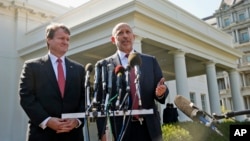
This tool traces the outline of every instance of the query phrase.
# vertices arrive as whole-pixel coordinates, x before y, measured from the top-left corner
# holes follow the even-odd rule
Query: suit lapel
[[[73,63],[70,62],[68,58],[65,57],[65,61],[66,75],[66,80],[65,89],[65,93],[63,94],[67,94],[66,93],[68,86],[69,88],[70,82],[72,82],[70,79],[74,77],[71,75],[74,75],[73,69],[74,71],[74,67]]]
[[[58,92],[59,95],[60,93],[59,87],[57,81],[57,80],[52,64],[50,59],[48,55],[47,55],[43,57],[42,60],[42,65],[45,65],[41,68],[45,70],[44,71],[48,76],[49,81],[50,79],[51,84]]]
[[[113,63],[115,66],[120,65],[121,65],[121,63],[118,53],[116,53],[114,54],[107,59],[107,60],[109,63]]]

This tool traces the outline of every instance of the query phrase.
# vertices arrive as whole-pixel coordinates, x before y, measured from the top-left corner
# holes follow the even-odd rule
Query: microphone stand
[[[90,80],[89,74],[86,78],[85,89],[86,96],[85,101],[86,113],[87,113],[90,107],[90,101],[89,97],[90,93],[90,85],[89,78]],[[86,114],[86,117],[84,119],[84,126],[85,124],[84,129],[84,139],[85,141],[89,141],[90,140],[89,129],[88,121],[88,117],[87,115],[89,114]]]
[[[130,67],[129,64],[126,68],[126,73],[125,71],[126,79],[125,77],[126,81],[126,94],[123,99],[123,100],[119,109],[121,109],[121,108],[124,103],[124,110],[128,110],[129,104],[129,97],[127,96],[129,96],[131,91],[130,84]],[[123,102],[127,101],[126,102],[126,103]]]
[[[136,75],[135,81],[136,93],[138,97],[138,101],[139,109],[143,108],[142,107],[141,97],[140,90],[140,81],[139,80],[140,76],[141,75],[137,74]]]
[[[209,127],[214,131],[221,136],[223,136],[223,135],[217,128],[213,123],[215,123],[215,119],[210,117],[213,117],[207,113],[203,111],[198,110],[196,113],[196,117],[198,117],[199,121],[203,123],[205,126]],[[212,120],[213,121],[208,121],[206,118],[206,116],[209,116]]]
[[[242,111],[228,112],[222,115],[217,115],[214,113],[213,112],[213,117],[217,120],[223,119],[224,118],[228,118],[241,115],[250,114],[250,110],[242,110]]]

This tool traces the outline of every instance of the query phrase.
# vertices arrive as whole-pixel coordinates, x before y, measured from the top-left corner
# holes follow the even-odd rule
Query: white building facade
[[[2,66],[0,70],[0,92],[0,114],[1,118],[0,123],[0,135],[1,141],[20,141],[25,140],[28,118],[20,106],[18,92],[18,82],[23,63],[25,60],[45,55],[47,50],[44,31],[48,23],[53,22],[58,22],[66,24],[71,30],[71,44],[67,56],[83,64],[91,63],[94,64],[98,60],[113,54],[116,49],[110,41],[112,27],[119,22],[126,22],[131,25],[136,35],[135,49],[140,52],[150,54],[155,56],[159,62],[170,89],[170,95],[166,102],[173,102],[175,95],[179,94],[194,101],[198,106],[210,113],[221,114],[219,91],[217,83],[216,72],[224,71],[228,72],[232,88],[233,101],[237,101],[233,109],[240,110],[244,109],[243,100],[240,95],[239,76],[237,69],[237,60],[243,56],[241,52],[233,48],[231,36],[211,26],[206,23],[167,1],[157,0],[152,1],[148,0],[128,0],[124,1],[110,0],[92,0],[74,9],[68,9],[54,4],[47,1],[33,0],[20,0],[12,1],[0,0],[0,16],[1,22],[0,31],[2,31],[0,45],[0,65]],[[183,121],[190,119],[180,112],[180,120]],[[237,120],[244,120],[246,116],[238,116]],[[196,83],[191,82],[188,78],[195,79]],[[204,78],[195,78],[203,74]],[[200,87],[193,90],[196,85]],[[176,83],[175,87],[170,83]]]

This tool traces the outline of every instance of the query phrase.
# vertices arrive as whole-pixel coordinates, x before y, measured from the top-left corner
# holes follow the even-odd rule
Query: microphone
[[[140,67],[142,63],[141,58],[139,54],[140,53],[138,53],[134,52],[136,53],[131,53],[128,57],[128,62],[129,66],[133,67],[135,70],[135,71],[136,78],[137,82],[140,76],[140,72],[141,74],[140,69]]]
[[[128,107],[129,102],[127,98],[128,97],[130,93],[130,88],[131,90],[130,85],[130,68],[132,68],[128,65],[125,70],[125,75],[126,89],[126,94],[123,99],[123,100],[120,105],[119,109],[119,111],[124,103],[125,103],[125,105],[124,109],[127,109]]]
[[[102,68],[101,66],[102,74],[102,85],[103,83],[102,87],[103,85],[103,90],[106,90],[106,81],[107,67],[107,61],[105,60],[104,59],[101,63]]]
[[[126,78],[125,76],[126,84],[126,90],[129,94],[130,90],[130,68],[132,68],[128,65],[126,68],[125,74]]]
[[[135,80],[136,88],[136,93],[138,97],[138,104],[141,109],[142,104],[140,90],[140,84],[139,79],[140,81],[140,76],[141,72],[140,71],[140,67],[142,63],[141,58],[139,53],[135,52],[133,53],[131,53],[128,57],[128,63],[130,67],[134,68],[135,72],[135,76],[136,76]]]
[[[92,72],[93,68],[92,64],[90,63],[88,63],[85,67],[86,74],[85,77],[85,86],[86,96],[86,100],[87,102],[86,103],[89,108],[90,104],[90,97],[89,99],[90,91],[90,81],[89,83],[90,77],[90,73]]]
[[[107,72],[107,61],[106,60],[102,60],[101,64],[101,68],[102,80],[102,87],[103,91],[102,96],[101,111],[103,112],[105,104],[106,93],[106,89],[107,83],[106,82],[107,78],[106,80],[107,76],[106,78]]]
[[[96,105],[97,103],[97,96],[99,84],[100,78],[100,72],[101,74],[100,66],[101,66],[100,62],[97,62],[95,65],[95,69],[94,84],[94,96],[92,102],[92,104]],[[94,110],[96,110],[95,107]]]
[[[106,96],[105,105],[104,103],[105,107],[104,106],[106,112],[107,108],[107,107],[110,95],[112,95],[112,80],[113,76],[114,66],[112,63],[110,63],[107,65],[108,75],[108,87],[107,85],[108,89],[108,92]]]
[[[113,76],[114,66],[112,63],[110,63],[107,65],[108,73],[108,90],[109,94],[111,94],[112,88],[112,80]]]
[[[122,65],[118,65],[117,67],[116,65],[115,72],[115,73],[117,77],[116,86],[117,84],[117,91],[118,95],[117,99],[116,104],[115,103],[117,110],[119,108],[121,95],[122,89],[122,77],[124,73],[125,70],[123,66]]]
[[[205,126],[209,127],[214,131],[220,135],[223,136],[223,135],[216,127],[213,123],[213,122],[208,121],[205,116],[207,115],[206,113],[202,111],[191,102],[189,101],[184,97],[180,95],[177,95],[175,98],[174,102],[177,108],[181,110],[183,113],[194,121],[203,123]]]
[[[213,117],[217,120],[219,120],[224,118],[228,119],[226,118],[231,118],[232,117],[246,114],[250,114],[250,110],[241,110],[243,111],[239,111],[225,112],[227,113],[220,115],[215,114],[217,113],[213,113]]]

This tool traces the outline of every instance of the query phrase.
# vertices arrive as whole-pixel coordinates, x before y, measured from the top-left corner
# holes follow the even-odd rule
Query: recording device
[[[100,66],[101,68],[101,63],[99,62],[98,61],[95,65],[95,69],[94,84],[94,96],[92,100],[91,105],[94,117],[95,116],[97,116],[97,110],[99,103],[97,100],[97,96],[98,92],[99,82],[101,78],[100,77],[101,73],[101,69]]]
[[[94,84],[94,92],[93,103],[96,103],[97,101],[97,94],[98,88],[100,77],[101,70],[100,69],[100,65],[101,67],[100,62],[97,62],[95,65],[95,69]]]
[[[121,109],[123,105],[125,105],[124,108],[124,110],[128,109],[129,104],[129,100],[128,96],[130,95],[130,66],[128,65],[125,70],[125,75],[126,89],[126,93],[119,107],[119,111]]]
[[[244,110],[240,111],[236,111],[228,112],[222,115],[217,115],[214,113],[213,112],[213,117],[217,120],[223,119],[226,118],[230,118],[236,116],[248,114],[250,114],[250,110]]]
[[[92,72],[93,68],[92,64],[90,63],[88,63],[85,67],[85,73],[86,71],[85,78],[85,92],[86,96],[85,103],[87,105],[86,108],[87,108],[86,113],[87,113],[89,109],[91,104],[90,103],[90,73]],[[89,137],[89,133],[88,126],[87,118],[84,118],[84,134],[86,139],[90,138]]]
[[[108,89],[108,92],[106,96],[105,103],[105,112],[107,109],[109,98],[112,94],[112,81],[114,69],[114,65],[111,63],[110,62],[107,66],[108,74],[108,87],[107,85]]]
[[[128,62],[129,66],[135,69],[136,80],[138,81],[139,78],[141,73],[140,71],[140,67],[142,63],[141,58],[139,54],[139,53],[134,52],[136,53],[131,53],[128,57]]]
[[[130,68],[132,68],[128,65],[126,68],[125,75],[126,86],[126,90],[129,94],[130,90]]]
[[[116,109],[119,109],[120,102],[122,90],[122,82],[125,69],[124,68],[122,65],[118,65],[117,67],[116,65],[115,71],[116,77],[117,75],[116,87],[117,85],[117,93],[118,95],[116,103],[115,102]]]
[[[93,68],[92,64],[90,63],[88,63],[85,67],[86,74],[85,77],[85,84],[86,98],[86,103],[88,108],[90,105],[90,81],[89,83],[90,77],[90,73],[92,72]]]
[[[213,123],[213,121],[208,121],[206,117],[207,113],[201,110],[197,107],[191,102],[189,101],[184,97],[180,95],[177,95],[175,98],[174,102],[178,109],[180,109],[183,113],[194,121],[196,122],[200,122],[204,124],[205,126],[209,127],[214,131],[220,135],[223,136],[223,135],[216,127]]]
[[[101,110],[102,114],[104,114],[104,110],[106,95],[106,91],[107,81],[106,83],[107,79],[107,62],[106,60],[102,60],[101,63],[101,72],[102,78],[101,76],[102,82],[102,91],[103,89],[102,95],[101,106]]]
[[[140,91],[140,84],[139,79],[140,81],[140,76],[141,72],[140,71],[140,67],[142,63],[140,54],[135,52],[133,53],[131,53],[128,57],[128,63],[130,67],[134,68],[136,79],[135,77],[136,93],[138,97],[138,103],[140,109],[142,106],[141,96]]]
[[[108,72],[108,90],[109,94],[111,94],[112,88],[112,81],[114,69],[114,65],[111,63],[110,62],[107,66]]]

